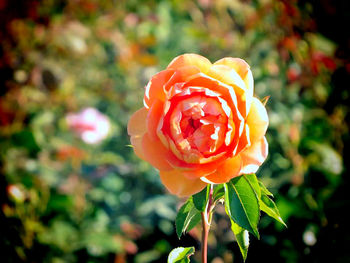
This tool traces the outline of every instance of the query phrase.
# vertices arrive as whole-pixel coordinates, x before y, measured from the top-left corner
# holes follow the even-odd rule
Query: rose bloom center
[[[181,99],[171,104],[175,104],[168,114],[170,115],[169,122],[170,135],[175,144],[176,147],[181,153],[184,158],[191,162],[197,162],[199,157],[206,158],[218,153],[224,145],[226,140],[228,144],[230,141],[230,137],[226,139],[226,135],[229,130],[232,132],[233,128],[227,129],[228,117],[227,113],[230,114],[230,110],[225,114],[222,103],[216,98],[203,95],[197,95]],[[227,104],[223,106],[227,108]]]

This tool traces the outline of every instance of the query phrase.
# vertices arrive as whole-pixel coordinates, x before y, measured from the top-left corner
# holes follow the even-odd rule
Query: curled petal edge
[[[265,136],[264,137],[259,140],[259,141],[255,143],[240,154],[242,159],[242,167],[240,173],[241,174],[246,174],[255,173],[266,159],[268,155],[268,144],[266,139]]]
[[[210,61],[206,58],[197,54],[189,53],[188,54],[184,54],[177,57],[172,60],[169,64],[167,68],[168,69],[177,69],[181,67],[188,66],[195,66],[199,68],[201,72],[206,73],[212,65]]]

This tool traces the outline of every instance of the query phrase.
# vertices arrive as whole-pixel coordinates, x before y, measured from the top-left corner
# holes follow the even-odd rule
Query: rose
[[[205,187],[207,183],[224,183],[237,176],[255,172],[267,157],[268,145],[264,135],[268,125],[268,117],[264,106],[257,98],[253,97],[253,77],[249,66],[244,60],[237,58],[224,58],[212,64],[207,58],[194,54],[184,54],[174,59],[168,66],[166,70],[160,72],[153,76],[145,88],[144,107],[133,114],[128,123],[128,131],[136,155],[147,161],[160,171],[161,181],[170,192],[179,196],[188,196],[198,192]]]
[[[97,110],[93,108],[85,108],[80,112],[76,114],[71,113],[67,114],[66,119],[68,126],[78,134],[85,143],[90,144],[94,144],[98,143],[107,137],[110,129],[110,123],[108,118],[103,114]]]

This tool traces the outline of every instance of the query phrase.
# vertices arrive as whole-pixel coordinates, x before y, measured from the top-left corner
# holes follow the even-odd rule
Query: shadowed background
[[[350,260],[349,244],[350,233],[345,214],[350,204],[348,196],[349,142],[349,36],[345,27],[350,24],[349,1],[274,1],[270,0],[220,1],[203,0],[197,1],[172,0],[120,1],[74,0],[19,1],[1,0],[0,5],[0,67],[1,77],[0,100],[0,241],[2,262],[133,262],[138,263],[165,262],[169,251],[176,246],[194,246],[199,250],[200,228],[193,230],[179,241],[175,235],[174,220],[179,199],[165,193],[156,170],[134,156],[126,130],[127,121],[133,112],[142,106],[144,87],[151,76],[165,67],[175,56],[188,52],[202,54],[213,62],[227,56],[244,58],[251,66],[255,81],[255,94],[261,99],[270,95],[267,105],[270,123],[267,135],[270,156],[257,173],[274,195],[282,217],[288,225],[287,229],[262,214],[260,226],[261,241],[252,237],[247,262],[346,262]],[[242,262],[241,256],[222,206],[217,206],[209,243],[209,263]],[[199,262],[199,254],[192,257],[193,262]]]

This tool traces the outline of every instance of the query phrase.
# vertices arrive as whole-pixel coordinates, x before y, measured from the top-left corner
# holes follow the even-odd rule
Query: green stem
[[[210,188],[210,189],[208,201],[207,210],[201,213],[202,221],[202,254],[202,263],[207,263],[207,254],[208,236],[210,228],[210,225],[212,217],[213,201],[213,186],[211,183]]]

